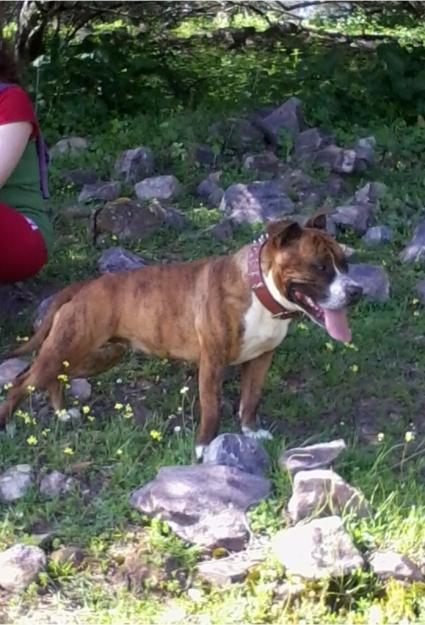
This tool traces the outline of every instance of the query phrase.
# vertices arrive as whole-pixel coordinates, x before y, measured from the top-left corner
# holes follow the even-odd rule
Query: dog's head
[[[286,307],[304,312],[316,323],[325,328],[331,337],[346,342],[351,341],[351,332],[347,320],[346,307],[358,301],[362,294],[362,288],[348,276],[348,265],[341,247],[326,231],[326,214],[320,214],[310,219],[303,227],[296,222],[285,220],[270,223],[267,229],[268,241],[263,250],[262,261],[265,265],[266,274],[278,292]]]

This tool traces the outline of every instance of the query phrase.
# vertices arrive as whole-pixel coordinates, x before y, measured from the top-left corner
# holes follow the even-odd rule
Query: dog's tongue
[[[346,309],[336,310],[324,309],[325,321],[326,329],[331,337],[342,342],[351,342],[351,331],[348,324]]]

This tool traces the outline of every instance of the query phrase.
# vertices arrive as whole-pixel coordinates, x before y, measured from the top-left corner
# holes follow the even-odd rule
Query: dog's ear
[[[326,218],[329,213],[325,211],[322,211],[315,214],[310,218],[308,220],[305,224],[305,228],[313,228],[326,231]]]
[[[302,227],[297,222],[288,220],[281,220],[277,221],[270,221],[266,229],[269,238],[274,239],[278,246],[284,246],[290,242],[300,238],[302,234]]]

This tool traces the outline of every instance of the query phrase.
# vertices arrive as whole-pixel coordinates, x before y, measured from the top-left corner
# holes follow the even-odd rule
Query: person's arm
[[[29,122],[14,122],[0,125],[0,188],[4,185],[18,164],[23,154],[33,131],[33,125]]]

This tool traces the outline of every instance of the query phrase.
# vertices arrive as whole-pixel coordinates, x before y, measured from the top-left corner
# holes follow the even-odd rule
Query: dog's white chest
[[[263,306],[256,296],[253,296],[251,304],[244,316],[244,331],[242,339],[240,354],[234,364],[237,364],[251,360],[265,352],[275,349],[285,337],[289,326],[290,320],[285,320],[274,318],[270,312]]]

